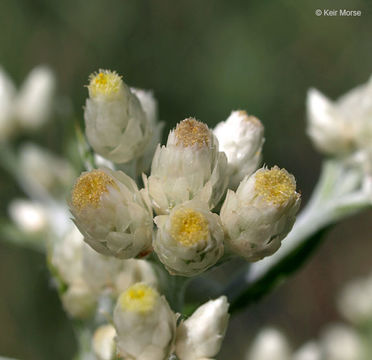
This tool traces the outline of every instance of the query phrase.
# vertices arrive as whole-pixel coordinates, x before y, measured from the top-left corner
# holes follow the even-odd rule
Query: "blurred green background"
[[[295,174],[305,204],[318,177],[322,157],[313,148],[305,133],[305,101],[307,89],[314,86],[334,99],[356,85],[366,81],[372,72],[372,2],[359,0],[275,0],[229,0],[155,0],[151,1],[133,0],[0,0],[0,63],[18,84],[35,65],[49,64],[57,73],[59,93],[71,99],[77,118],[82,121],[88,75],[99,68],[108,68],[119,71],[128,85],[153,90],[159,102],[160,116],[170,128],[185,117],[194,116],[212,126],[225,119],[233,109],[244,109],[260,118],[266,127],[266,141],[264,147],[264,162],[270,166],[277,164]],[[311,337],[316,337],[323,325],[338,318],[334,303],[338,292],[347,280],[372,270],[371,212],[350,219],[334,228],[321,248],[302,270],[258,305],[253,306],[232,319],[219,359],[240,359],[257,329],[272,323],[284,330],[295,347]],[[70,360],[76,348],[72,330],[50,281],[43,255],[0,242],[0,354],[27,360]],[[38,135],[39,140],[56,151],[62,151],[67,137],[73,134],[73,122],[66,121],[47,128]],[[6,216],[7,201],[21,191],[1,169],[1,217]],[[314,11],[318,9],[353,9],[362,11],[361,17],[316,17]]]

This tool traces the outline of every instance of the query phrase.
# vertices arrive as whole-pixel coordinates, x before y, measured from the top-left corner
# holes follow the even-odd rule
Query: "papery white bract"
[[[145,255],[151,251],[152,231],[153,225],[151,208],[143,191],[139,191],[135,182],[122,172],[108,169],[101,169],[83,173],[76,182],[73,189],[70,203],[70,207],[75,223],[84,236],[84,240],[94,249],[104,255],[109,255],[124,259]]]
[[[158,146],[152,164],[150,177],[144,180],[155,210],[159,214],[166,214],[176,205],[192,199],[197,199],[208,204],[210,209],[214,208],[223,196],[228,183],[226,154],[218,151],[218,141],[205,124],[190,118],[184,120],[177,125],[176,129],[170,132],[166,146]]]
[[[300,195],[296,191],[296,183],[294,177],[285,170],[274,166],[271,170],[264,168],[258,170],[250,177],[246,177],[239,186],[236,192],[229,190],[221,210],[221,218],[226,234],[225,241],[230,250],[250,261],[256,261],[274,253],[280,246],[282,241],[292,228],[300,203]]]
[[[311,341],[301,346],[293,355],[293,360],[321,360],[323,359],[320,345],[316,342],[315,341]]]
[[[116,163],[126,163],[142,155],[147,144],[151,133],[149,125],[145,114],[138,99],[130,90],[117,73],[106,70],[100,70],[99,72],[91,75],[89,86],[89,97],[86,102],[84,114],[87,138],[94,151],[106,158]]]
[[[116,337],[118,353],[126,359],[147,360],[162,360],[167,359],[173,350],[176,327],[176,316],[170,308],[165,298],[161,296],[155,289],[144,283],[137,283],[129,288],[124,292],[119,297],[114,310],[114,323],[117,334],[117,339]]]
[[[194,276],[206,270],[215,264],[222,257],[224,250],[223,242],[224,236],[221,222],[217,214],[211,213],[206,204],[193,200],[176,206],[169,215],[163,215],[157,216],[154,220],[158,228],[156,236],[153,243],[154,249],[160,260],[171,274],[186,276]]]
[[[177,329],[176,348],[176,354],[180,360],[196,360],[215,357],[219,351],[227,328],[229,316],[228,311],[229,305],[225,296],[222,296],[215,300],[211,300],[201,306],[186,320],[180,323]]]
[[[233,111],[226,121],[218,123],[213,132],[218,139],[220,150],[226,154],[228,162],[228,171],[230,188],[236,189],[240,182],[245,176],[250,175],[257,169],[262,159],[262,148],[264,141],[264,128],[262,124],[256,117],[249,115],[244,111]]]

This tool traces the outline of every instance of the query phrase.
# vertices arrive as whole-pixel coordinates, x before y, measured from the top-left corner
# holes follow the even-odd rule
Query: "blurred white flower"
[[[262,124],[256,117],[249,115],[244,111],[233,111],[227,120],[219,123],[213,131],[218,140],[220,149],[226,154],[228,162],[228,170],[230,178],[229,183],[231,188],[236,189],[240,182],[245,176],[250,175],[257,169],[262,159],[262,148],[264,141],[264,128]]]
[[[160,260],[171,274],[186,276],[194,276],[204,271],[215,264],[223,254],[224,250],[223,242],[224,236],[221,222],[217,214],[210,212],[206,204],[193,200],[177,206],[171,211],[170,215],[163,215],[157,216],[154,220],[158,228],[156,236],[153,243],[154,249]]]
[[[236,192],[229,190],[221,210],[221,220],[227,235],[225,243],[232,251],[250,261],[256,261],[274,253],[280,246],[282,241],[291,229],[295,221],[295,217],[300,205],[300,194],[296,192],[296,185],[295,178],[284,169],[280,169],[276,166],[271,169],[262,168],[258,170],[251,176],[244,179],[239,186]]]
[[[20,91],[17,92],[15,85],[3,69],[0,66],[0,106],[1,110],[0,119],[0,140],[6,140],[19,130],[37,130],[50,118],[53,107],[55,95],[55,75],[47,66],[38,66],[32,70],[22,85]]]
[[[66,311],[71,317],[76,318],[83,319],[88,318],[92,315],[97,303],[96,298],[88,287],[86,283],[80,280],[76,280],[61,294],[61,298],[63,306]]]
[[[117,334],[117,347],[119,355],[126,359],[145,360],[163,360],[167,359],[173,350],[176,330],[176,316],[170,308],[164,296],[160,296],[158,292],[153,288],[143,283],[137,283],[129,288],[121,294],[116,304],[114,311],[114,323]]]
[[[176,347],[176,354],[180,360],[199,360],[205,358],[211,358],[217,355],[220,349],[227,328],[229,316],[228,311],[229,305],[225,296],[222,296],[215,300],[211,300],[201,306],[186,320],[182,322],[177,328]]]
[[[72,191],[70,204],[70,208],[73,215],[75,223],[84,236],[84,240],[95,250],[104,255],[109,255],[124,259],[145,255],[152,250],[152,233],[153,225],[151,208],[143,191],[139,191],[135,182],[129,177],[120,171],[113,171],[109,169],[100,169],[83,173],[77,180]]]
[[[352,323],[357,325],[361,325],[365,324],[372,323],[372,275],[368,276],[370,277],[365,278],[357,279],[353,281],[346,285],[339,296],[338,301],[338,306],[339,310],[344,317]]]
[[[40,187],[49,192],[51,192],[57,195],[66,193],[66,188],[70,187],[76,177],[76,173],[72,166],[66,160],[55,155],[46,149],[39,146],[33,143],[26,143],[21,146],[19,154],[19,167],[24,177],[27,177],[27,181],[32,183],[34,187]]]
[[[0,115],[0,140],[5,140],[12,135],[16,128],[16,123],[14,117],[14,100],[16,96],[16,90],[15,86],[2,67],[0,67],[0,106],[1,110]]]
[[[276,329],[272,328],[268,328],[263,330],[258,334],[254,340],[248,353],[247,352],[246,360],[289,360],[291,357],[291,350],[287,340],[281,332]]]
[[[321,360],[323,359],[321,351],[319,344],[314,341],[312,341],[305,344],[293,354],[292,360]]]
[[[226,155],[218,150],[218,141],[205,124],[190,118],[184,120],[177,125],[176,129],[170,132],[166,146],[158,146],[152,164],[150,177],[144,180],[155,210],[159,214],[166,214],[175,206],[191,199],[197,199],[208,204],[210,209],[213,209],[224,195],[228,180]]]
[[[337,324],[327,328],[322,335],[320,342],[324,358],[328,360],[357,360],[364,359],[363,352],[363,347],[362,342],[355,330],[345,325]]]
[[[23,83],[19,91],[15,105],[15,115],[21,127],[28,130],[37,130],[51,117],[53,108],[53,101],[55,96],[56,84],[55,74],[47,66],[38,66],[31,71]]]
[[[115,356],[115,339],[116,333],[115,328],[111,325],[103,325],[98,327],[94,333],[92,343],[93,350],[98,359],[96,360],[114,360]]]
[[[308,121],[308,133],[315,145],[319,150],[333,155],[337,155],[354,152],[356,149],[371,148],[372,132],[372,76],[367,83],[354,88],[334,102],[328,99],[317,90],[313,89],[309,89],[307,101]]]
[[[89,93],[89,97],[86,101],[84,114],[87,138],[94,151],[106,158],[116,163],[126,163],[142,155],[149,140],[151,130],[144,112],[138,99],[130,90],[117,73],[107,70],[102,70],[91,75],[88,87]]]
[[[23,232],[28,233],[32,233],[43,232],[48,228],[48,224],[46,210],[42,205],[28,200],[18,199],[13,199],[9,205],[8,210],[10,216],[13,221]]]

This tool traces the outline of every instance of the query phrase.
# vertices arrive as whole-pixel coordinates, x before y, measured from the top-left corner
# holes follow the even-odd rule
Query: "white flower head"
[[[248,360],[287,360],[291,358],[291,352],[290,347],[286,338],[281,332],[276,329],[272,328],[268,328],[261,331],[254,340],[250,350],[246,358]]]
[[[87,100],[84,114],[87,138],[94,151],[106,158],[116,163],[125,163],[142,155],[150,136],[150,128],[145,114],[138,99],[130,90],[117,73],[107,70],[101,70],[90,76],[90,82],[88,86],[89,96]]]
[[[317,90],[313,89],[309,89],[307,100],[308,124],[308,133],[315,145],[319,150],[332,155],[345,154],[355,151],[356,148],[362,148],[370,146],[372,135],[372,77],[368,82],[353,89],[334,102],[327,98]]]
[[[258,167],[262,159],[262,148],[264,141],[264,128],[259,119],[240,110],[241,111],[233,111],[227,120],[219,123],[213,131],[218,140],[220,149],[226,154],[228,162],[228,168],[230,179],[230,186],[235,189],[244,177],[253,173]]]
[[[137,283],[129,288],[124,292],[119,297],[114,310],[114,323],[117,334],[117,345],[118,353],[124,358],[140,360],[162,360],[167,359],[173,350],[176,328],[176,316],[170,308],[165,298],[158,293],[155,289],[144,283]]]
[[[210,210],[215,207],[224,194],[227,186],[228,179],[226,171],[227,165],[226,155],[218,150],[218,142],[212,132],[206,125],[192,118],[188,118],[179,123],[175,129],[170,132],[166,146],[158,146],[152,164],[150,177],[144,181],[157,214],[166,214],[175,206],[191,199],[196,199],[208,203]]]
[[[31,71],[25,80],[20,89],[15,106],[15,115],[21,127],[30,130],[38,130],[51,116],[53,108],[56,86],[56,81],[55,76],[51,69],[45,66],[38,66]]]
[[[177,206],[173,209],[169,215],[163,215],[157,216],[154,220],[158,228],[156,236],[153,245],[156,252],[160,260],[171,274],[186,276],[193,276],[203,272],[215,264],[220,259],[223,254],[224,250],[223,242],[224,234],[221,222],[217,214],[210,212],[207,206],[203,203],[193,200]]]
[[[229,190],[221,210],[221,220],[227,235],[226,243],[232,251],[245,258],[249,261],[256,261],[274,253],[280,246],[282,241],[292,228],[300,203],[300,194],[296,192],[296,185],[295,178],[284,169],[280,169],[276,166],[270,169],[264,168],[259,169],[251,176],[244,179],[239,186],[236,192]]]
[[[176,354],[180,360],[194,360],[206,358],[211,358],[217,355],[220,349],[227,328],[229,316],[228,310],[229,305],[225,296],[222,296],[215,300],[211,300],[199,307],[191,316],[180,324],[177,329],[176,348]]]
[[[94,333],[92,341],[92,347],[94,352],[98,359],[97,360],[115,360],[115,339],[116,333],[115,328],[111,325],[103,325],[98,327]]]
[[[70,205],[70,209],[74,217],[75,223],[84,236],[84,240],[94,249],[104,255],[109,255],[124,259],[144,255],[151,251],[152,232],[153,224],[151,210],[144,193],[139,191],[134,181],[129,177],[120,171],[115,172],[108,169],[99,169],[83,173],[77,180],[72,191]]]

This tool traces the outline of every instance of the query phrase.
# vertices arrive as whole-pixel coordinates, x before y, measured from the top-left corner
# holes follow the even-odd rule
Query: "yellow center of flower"
[[[200,148],[208,146],[210,141],[210,132],[207,125],[192,118],[188,118],[180,122],[177,126],[175,130],[175,135],[177,139],[176,144],[186,147],[197,145]]]
[[[82,174],[77,180],[73,188],[72,193],[72,199],[71,199],[73,207],[79,211],[88,206],[98,207],[102,194],[108,191],[108,186],[115,186],[114,180],[102,170],[93,170],[93,171]]]
[[[238,110],[238,115],[243,118],[244,121],[249,122],[255,125],[261,125],[261,124],[260,120],[256,117],[252,115],[248,115],[246,111],[244,110]]]
[[[207,239],[209,233],[209,229],[208,222],[204,215],[198,212],[191,209],[183,208],[178,210],[172,215],[171,220],[171,228],[170,233],[173,238],[178,242],[185,246],[191,246],[199,242]]]
[[[97,73],[91,74],[89,78],[90,82],[88,86],[90,96],[93,97],[102,96],[107,97],[111,97],[119,92],[119,90],[122,84],[122,78],[116,72],[108,70],[101,70]]]
[[[282,205],[288,201],[295,193],[296,188],[296,184],[293,176],[288,173],[285,169],[280,169],[276,166],[269,170],[268,169],[257,172],[255,176],[255,189],[257,193],[261,196],[268,202],[270,202],[276,205]]]
[[[131,286],[124,292],[120,295],[119,299],[119,303],[123,310],[140,313],[147,313],[153,309],[159,296],[157,291],[151,287],[143,283],[138,283]]]

